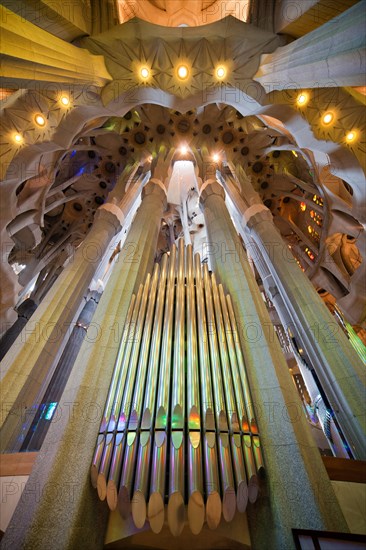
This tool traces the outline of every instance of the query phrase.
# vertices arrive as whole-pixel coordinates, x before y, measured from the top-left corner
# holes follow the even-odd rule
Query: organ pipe
[[[264,468],[260,439],[252,405],[244,358],[238,337],[238,329],[230,297],[201,261],[198,253],[193,257],[192,247],[179,240],[177,249],[173,244],[170,253],[163,255],[160,266],[156,263],[152,276],[148,275],[145,284],[131,300],[103,414],[91,469],[91,478],[101,500],[107,499],[110,510],[118,509],[125,520],[131,515],[136,528],[142,528],[147,520],[154,533],[160,533],[166,517],[172,535],[179,536],[187,520],[192,533],[198,534],[206,521],[210,529],[215,529],[223,516],[226,521],[232,521],[236,511],[244,512],[248,502],[254,502],[258,495],[258,476]]]

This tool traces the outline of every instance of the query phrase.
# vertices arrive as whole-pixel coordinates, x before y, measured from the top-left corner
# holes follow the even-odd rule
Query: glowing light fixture
[[[68,96],[64,95],[62,97],[61,95],[60,101],[63,106],[68,106],[70,104],[70,100]]]
[[[352,131],[348,132],[346,136],[346,140],[347,142],[351,142],[355,140],[357,136],[356,132],[355,131]]]
[[[142,67],[140,71],[140,75],[142,79],[146,80],[150,75],[150,72],[148,68],[146,67]]]
[[[37,114],[34,119],[37,125],[41,127],[45,126],[46,122],[45,118],[41,114]]]
[[[302,202],[300,204],[300,210],[302,211],[306,211],[306,203]]]
[[[216,70],[216,75],[218,79],[223,79],[225,77],[226,73],[226,71],[224,67],[222,66],[218,66]]]
[[[218,154],[217,153],[212,156],[214,157],[212,157],[214,162],[218,162],[220,158]]]
[[[307,93],[303,93],[299,94],[296,101],[299,106],[304,106],[308,101],[309,97]]]
[[[14,135],[14,141],[18,143],[21,143],[23,139],[21,135],[22,134],[18,134],[18,133]]]
[[[178,77],[182,80],[186,79],[188,76],[188,69],[186,65],[180,65],[177,70]]]
[[[293,150],[292,153],[297,159],[298,155],[297,152]]]
[[[182,147],[181,145],[180,151],[183,155],[187,154],[188,150],[187,146],[183,145]]]
[[[322,119],[323,123],[327,125],[331,123],[334,117],[332,113],[330,112],[326,112],[328,113],[325,113]]]

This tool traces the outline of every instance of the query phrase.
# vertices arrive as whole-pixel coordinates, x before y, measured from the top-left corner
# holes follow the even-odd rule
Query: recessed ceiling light
[[[214,162],[218,162],[220,158],[218,154],[214,154],[213,156],[213,160]]]
[[[149,77],[150,73],[149,69],[146,67],[142,67],[140,71],[140,74],[143,79],[147,79]]]
[[[351,131],[347,133],[346,138],[347,142],[351,142],[355,140],[357,135],[355,131]]]
[[[188,150],[187,146],[183,145],[182,147],[181,145],[180,151],[183,155],[187,154]]]
[[[306,104],[309,98],[308,94],[306,93],[302,93],[300,94],[299,94],[296,101],[299,106],[302,106]]]
[[[330,124],[332,121],[334,117],[332,113],[331,112],[327,112],[323,117],[322,120],[324,124]]]
[[[61,102],[63,106],[68,106],[70,102],[70,100],[68,96],[64,95],[62,97],[61,95],[60,102]]]
[[[45,118],[40,114],[37,114],[34,119],[37,125],[42,127],[45,126],[46,122]]]
[[[224,67],[222,66],[218,66],[216,70],[216,75],[218,79],[223,79],[225,77],[226,73],[226,71]]]
[[[18,143],[21,143],[23,138],[22,139],[22,135],[18,133],[14,135],[14,141]]]
[[[178,68],[177,73],[179,78],[182,79],[182,80],[187,78],[188,76],[188,70],[187,66],[183,65],[180,65]]]

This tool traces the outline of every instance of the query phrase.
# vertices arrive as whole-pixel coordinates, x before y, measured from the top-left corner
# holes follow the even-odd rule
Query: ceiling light
[[[180,151],[183,155],[187,154],[188,150],[187,146],[181,146]]]
[[[216,75],[218,79],[223,79],[225,77],[226,73],[226,71],[224,67],[222,66],[218,66],[216,70]]]
[[[188,70],[187,66],[183,65],[180,65],[178,68],[177,73],[179,78],[182,79],[182,80],[187,78],[188,76]]]
[[[309,98],[307,93],[303,93],[299,94],[296,101],[299,106],[302,106],[306,104]]]
[[[322,120],[324,124],[330,124],[332,121],[334,117],[332,113],[331,112],[327,112],[323,117]]]
[[[46,122],[45,118],[40,114],[37,114],[34,119],[37,125],[42,127],[45,126]]]
[[[149,77],[150,73],[149,69],[146,67],[142,67],[140,71],[141,78],[146,79]]]
[[[214,162],[218,162],[220,158],[218,154],[214,154],[213,156],[213,160]]]
[[[70,102],[70,101],[69,97],[64,95],[65,96],[61,96],[60,101],[63,106],[68,106]]]
[[[355,131],[351,131],[349,132],[348,132],[346,136],[346,140],[347,142],[351,142],[355,140],[356,139],[356,135],[357,135]]]
[[[23,138],[22,138],[21,134],[18,134],[18,133],[14,135],[14,141],[18,143],[21,143]]]

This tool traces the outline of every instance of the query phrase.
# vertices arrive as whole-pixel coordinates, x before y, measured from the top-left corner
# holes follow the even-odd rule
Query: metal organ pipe
[[[210,362],[207,325],[204,297],[200,255],[196,253],[195,258],[195,274],[197,305],[197,325],[198,331],[199,353],[200,386],[201,394],[202,424],[202,440],[205,482],[206,512],[206,519],[208,524],[211,529],[215,529],[218,525],[220,521],[222,508],[220,494],[220,484],[218,466],[218,460],[216,438],[216,428],[211,374],[210,373]]]
[[[166,516],[171,533],[177,536],[182,532],[186,519],[193,534],[201,532],[205,519],[212,530],[217,527],[223,514],[225,521],[232,521],[236,510],[244,513],[248,500],[253,503],[258,493],[257,474],[264,468],[258,431],[252,407],[244,360],[237,335],[237,327],[231,301],[205,264],[202,271],[200,256],[180,239],[177,250],[174,245],[169,253],[163,256],[160,267],[156,263],[152,277],[148,275],[144,286],[132,297],[101,424],[91,469],[92,482],[102,500],[106,499],[111,510],[118,508],[124,519],[131,515],[137,528],[143,528],[147,519],[153,532],[160,533]]]

